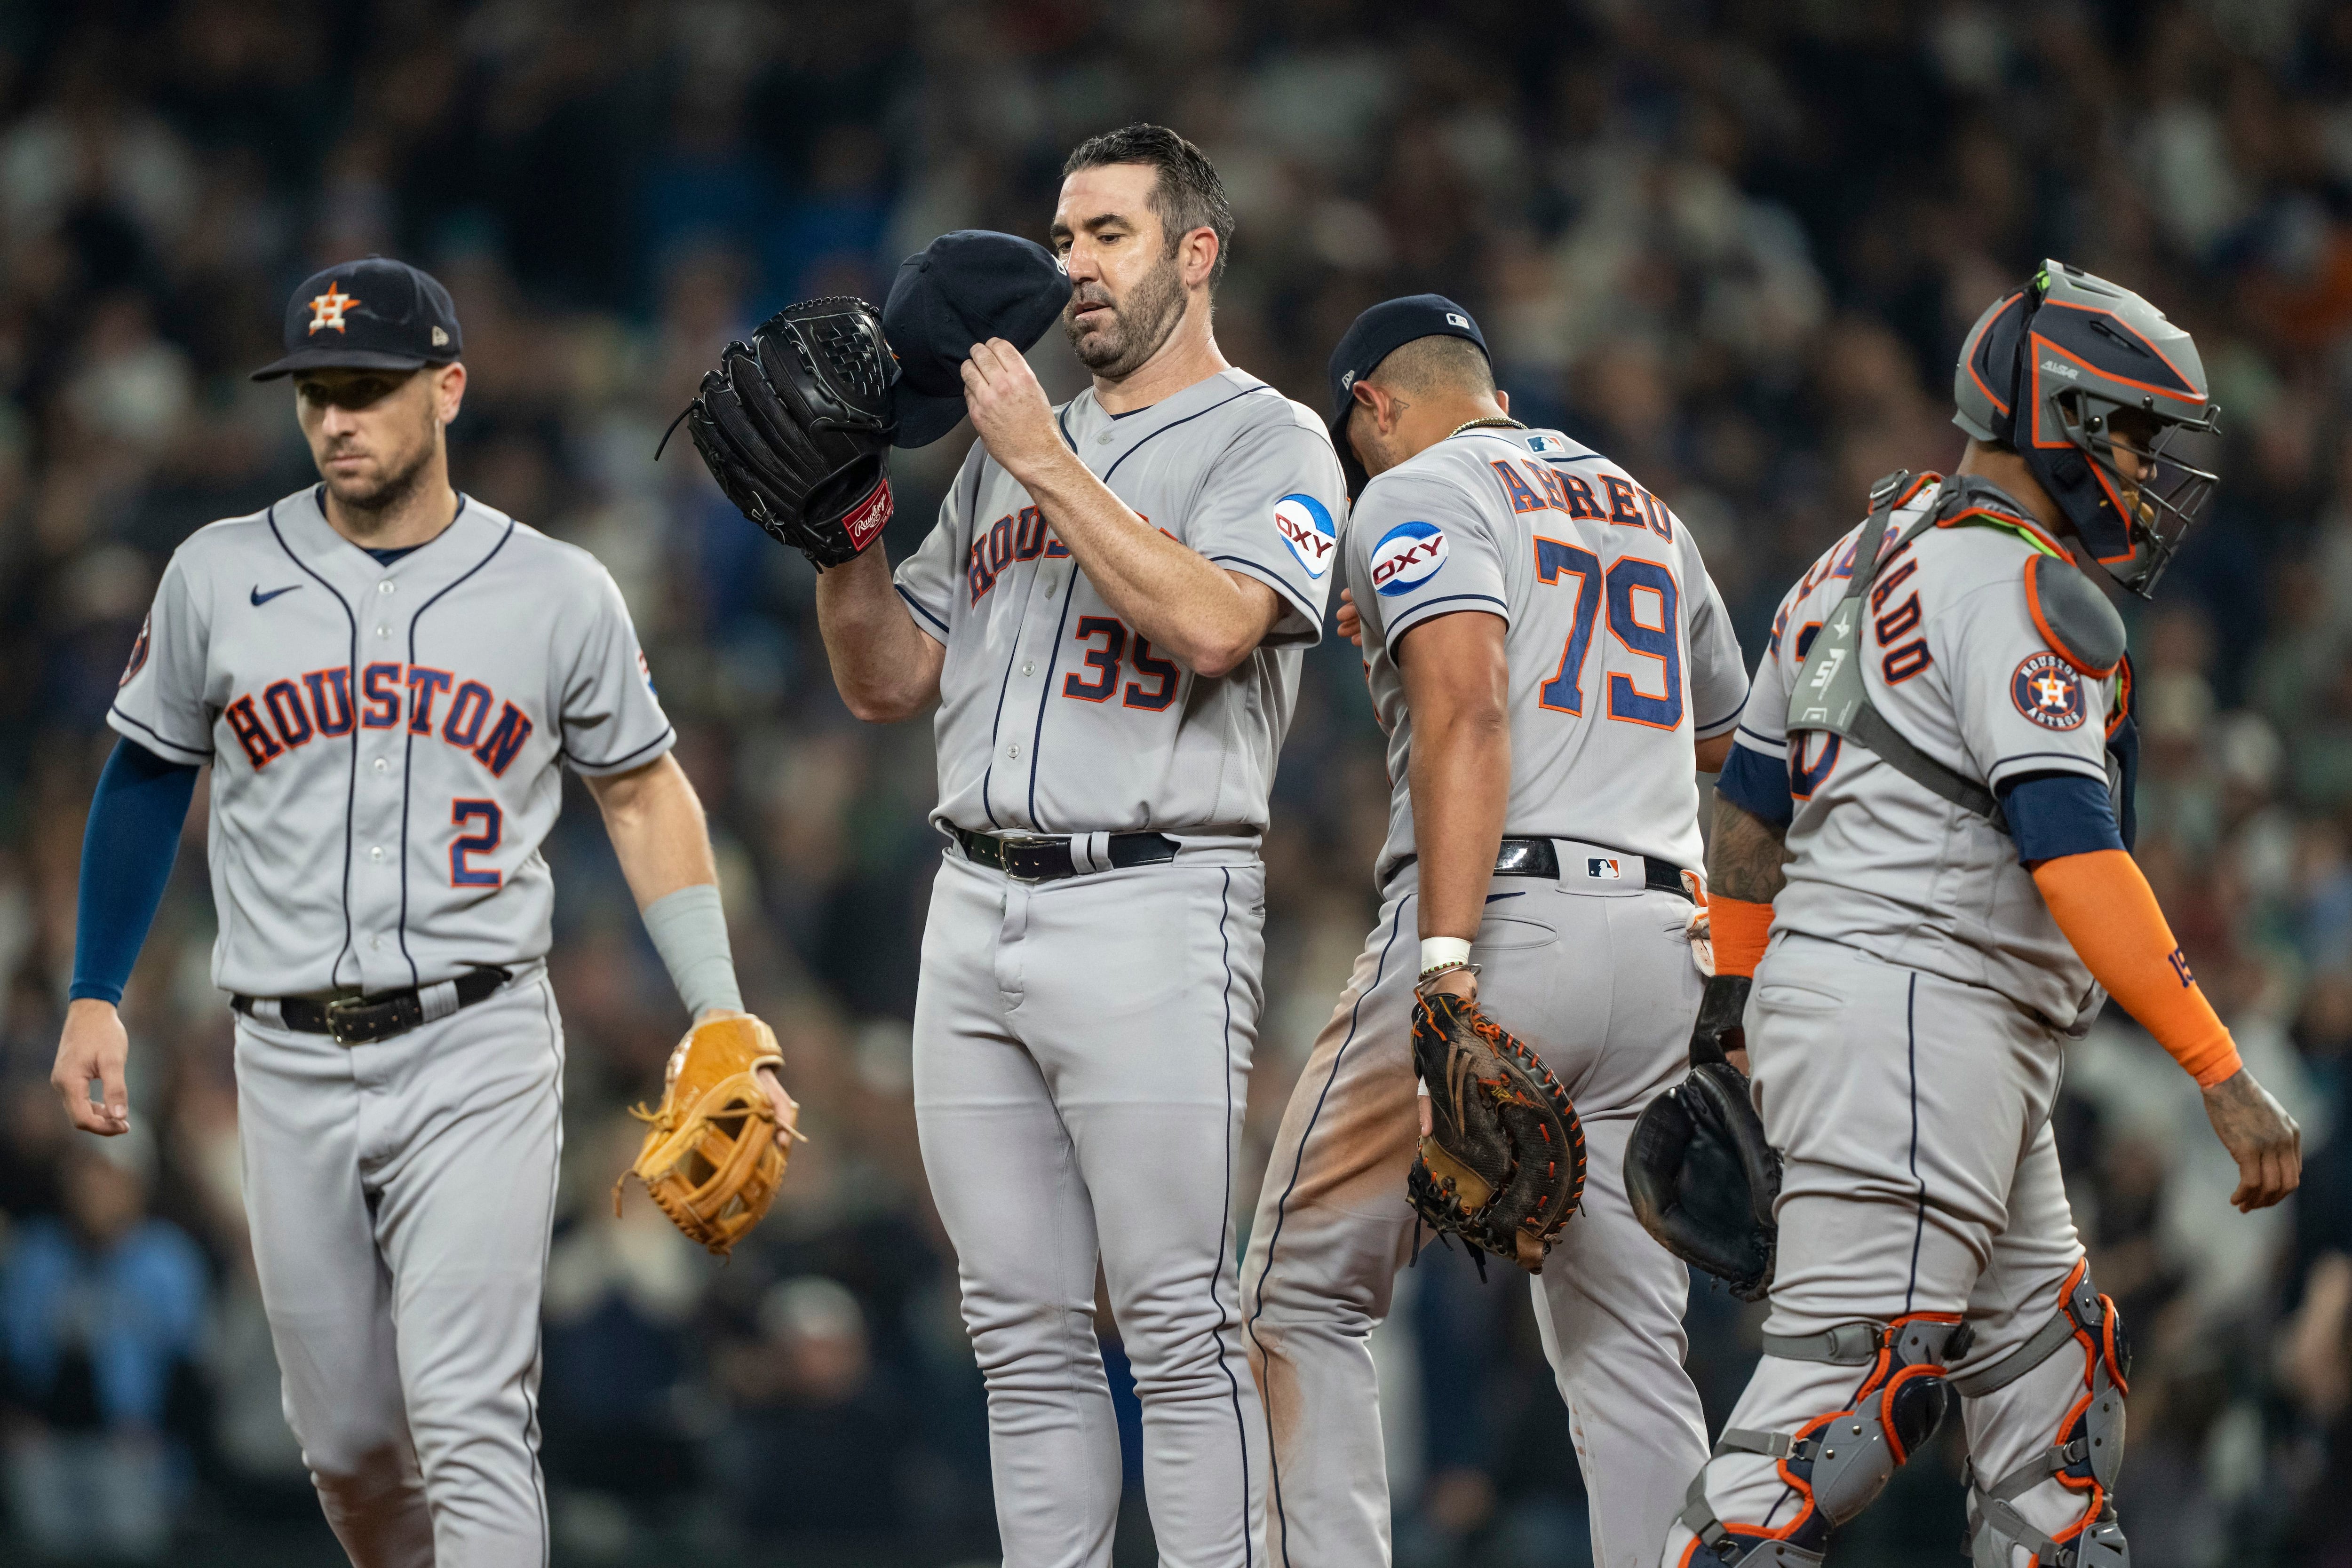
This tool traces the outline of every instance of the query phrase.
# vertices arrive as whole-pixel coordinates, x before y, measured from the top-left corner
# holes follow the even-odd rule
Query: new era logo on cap
[[[1470,327],[1470,323],[1466,316],[1456,312],[1447,312],[1445,318],[1448,324],[1467,330]]]

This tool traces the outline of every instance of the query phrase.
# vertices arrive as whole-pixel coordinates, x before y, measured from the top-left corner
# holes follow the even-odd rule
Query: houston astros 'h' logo
[[[2020,712],[2038,725],[2054,730],[2071,730],[2083,725],[2087,714],[2081,685],[2072,669],[2054,653],[2043,652],[2030,656],[2019,665],[2011,680],[2012,701]]]
[[[362,303],[358,298],[341,293],[339,282],[331,281],[330,287],[324,294],[315,297],[309,302],[313,314],[307,331],[312,335],[322,327],[330,327],[341,333],[348,330],[343,318],[346,309]]]

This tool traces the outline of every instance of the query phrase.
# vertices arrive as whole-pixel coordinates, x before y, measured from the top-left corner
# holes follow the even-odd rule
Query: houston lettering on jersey
[[[413,736],[438,734],[445,743],[471,753],[493,777],[501,777],[533,730],[534,721],[516,704],[499,699],[485,683],[469,679],[459,682],[450,670],[379,661],[362,667],[355,707],[348,666],[338,666],[267,684],[258,694],[241,695],[227,705],[223,715],[256,771],[316,737],[332,738],[351,735],[355,722],[363,729],[392,729],[404,723]]]
[[[1011,564],[1040,559],[1063,559],[1069,553],[1066,546],[1054,536],[1036,507],[1031,505],[1001,517],[987,529],[977,531],[969,552],[966,570],[971,603],[975,605],[992,589],[999,575]]]

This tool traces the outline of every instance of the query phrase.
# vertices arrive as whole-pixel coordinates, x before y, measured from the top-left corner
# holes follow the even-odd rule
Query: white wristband
[[[1470,961],[1471,943],[1463,939],[1452,937],[1426,937],[1420,941],[1420,972],[1425,975],[1436,968],[1465,966]]]

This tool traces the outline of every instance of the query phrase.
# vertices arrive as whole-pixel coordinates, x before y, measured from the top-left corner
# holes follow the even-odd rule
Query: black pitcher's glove
[[[791,305],[755,329],[749,343],[731,342],[684,415],[691,439],[724,494],[750,518],[779,541],[802,549],[820,570],[849,562],[877,538],[894,511],[887,460],[897,425],[889,392],[899,372],[874,306],[854,297],[828,297]]]
[[[1430,1091],[1432,1131],[1423,1138],[1408,1183],[1408,1199],[1424,1221],[1440,1232],[1461,1236],[1475,1256],[1496,1252],[1534,1274],[1580,1201],[1586,1170],[1584,1134],[1568,1094],[1539,1057],[1465,998],[1441,992],[1416,996],[1412,1040],[1415,1069]]]
[[[1688,1263],[1725,1280],[1735,1295],[1748,1301],[1763,1299],[1773,1279],[1777,1234],[1773,1208],[1780,1186],[1781,1158],[1769,1145],[1749,1097],[1748,1080],[1725,1059],[1726,1050],[1744,1048],[1743,1015],[1751,983],[1748,977],[1717,976],[1706,982],[1691,1048],[1692,1069],[1684,1083],[1657,1096],[1637,1120],[1625,1156],[1625,1184],[1635,1216],[1655,1240]]]

